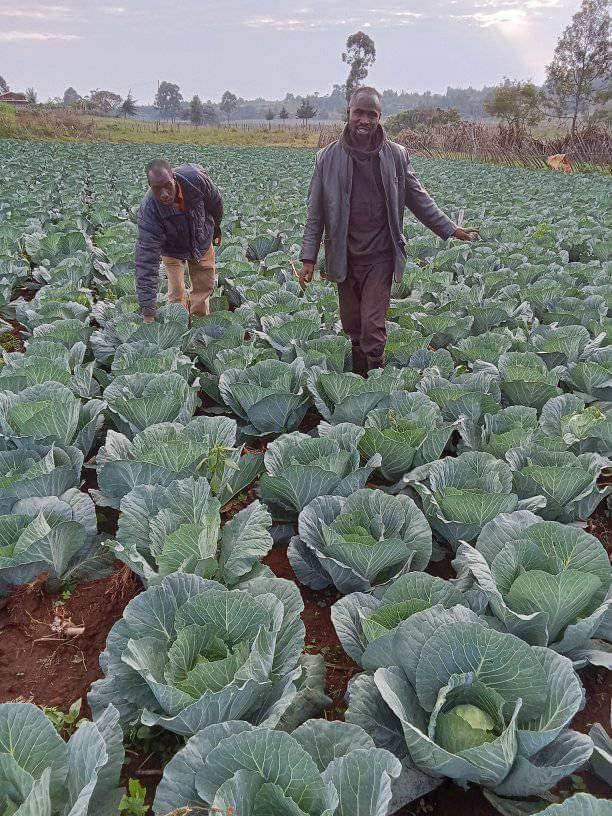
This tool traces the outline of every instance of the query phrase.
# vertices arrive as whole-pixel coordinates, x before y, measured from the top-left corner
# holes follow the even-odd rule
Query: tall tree
[[[159,109],[160,115],[164,118],[169,118],[174,122],[181,108],[183,98],[178,85],[167,81],[162,81],[159,86],[154,102],[154,106]]]
[[[0,94],[7,93],[10,89],[8,84],[4,78],[4,77],[0,75]]]
[[[194,95],[190,103],[190,120],[192,124],[197,125],[202,125],[204,120],[204,114],[203,105],[198,95]]]
[[[374,41],[365,33],[359,31],[348,37],[346,44],[346,50],[342,55],[342,59],[350,68],[345,88],[345,93],[347,105],[355,89],[360,86],[367,76],[369,68],[374,64],[376,57],[376,53]]]
[[[90,100],[93,106],[103,115],[108,115],[118,108],[122,102],[122,97],[113,92],[100,89],[91,90],[90,96]]]
[[[63,95],[63,105],[66,107],[71,107],[76,105],[82,98],[76,91],[73,87],[68,87],[65,91]]]
[[[209,126],[218,125],[219,121],[217,111],[215,107],[211,102],[203,103],[203,123]]]
[[[227,89],[223,94],[219,107],[222,112],[226,115],[228,124],[231,116],[238,107],[238,97]]]
[[[288,119],[290,115],[286,109],[284,105],[279,113],[279,119],[284,120]]]
[[[542,93],[532,82],[511,81],[506,79],[503,84],[496,87],[484,103],[484,109],[487,114],[501,120],[518,132],[522,132],[538,123],[543,117],[541,106],[542,100]]]
[[[268,122],[269,128],[271,131],[271,123],[273,119],[274,121],[275,115],[274,111],[270,107],[265,114],[265,118]]]
[[[126,98],[122,104],[120,109],[122,114],[125,118],[135,116],[137,115],[136,102],[132,96],[130,90]]]
[[[312,105],[309,99],[304,99],[296,112],[296,118],[301,119],[304,125],[307,125],[309,119],[315,118],[317,111]]]
[[[28,87],[25,93],[27,102],[32,105],[36,105],[38,102],[37,93],[33,87]]]
[[[608,79],[611,67],[610,48],[610,27],[609,0],[583,0],[581,8],[572,18],[572,23],[566,28],[557,44],[552,62],[547,68],[546,88],[548,92],[550,106],[558,118],[571,118],[571,136],[574,136],[580,116],[588,113],[591,106],[601,88],[601,84]]]

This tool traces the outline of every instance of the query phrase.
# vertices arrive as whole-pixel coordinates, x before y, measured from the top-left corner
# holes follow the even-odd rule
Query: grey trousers
[[[354,345],[358,345],[367,356],[379,359],[383,355],[387,338],[385,326],[386,316],[389,305],[395,263],[392,258],[378,263],[366,265],[349,265],[348,275],[346,280],[338,284],[338,289],[340,316],[343,329]]]

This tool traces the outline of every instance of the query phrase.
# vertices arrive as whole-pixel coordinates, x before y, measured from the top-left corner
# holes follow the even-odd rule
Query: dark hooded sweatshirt
[[[368,265],[394,259],[394,247],[390,232],[386,198],[381,172],[379,155],[386,138],[384,129],[379,125],[373,134],[368,145],[364,146],[355,144],[347,127],[344,132],[341,141],[343,149],[351,156],[353,167],[348,234],[348,262],[354,265]]]

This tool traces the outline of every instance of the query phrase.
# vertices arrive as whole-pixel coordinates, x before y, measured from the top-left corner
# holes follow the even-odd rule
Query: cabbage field
[[[160,290],[156,322],[146,326],[136,314],[133,263],[137,210],[146,187],[144,165],[160,151],[152,146],[0,141],[0,309],[3,362],[0,368],[0,816],[79,816],[225,814],[235,816],[384,816],[388,814],[610,816],[612,771],[609,678],[612,633],[609,505],[612,445],[612,228],[608,177],[500,168],[459,161],[414,160],[424,184],[451,218],[482,231],[473,244],[441,241],[410,216],[405,224],[409,258],[403,282],[394,284],[388,319],[387,366],[364,379],[350,372],[350,342],[341,334],[335,288],[320,276],[302,293],[295,273],[314,152],[296,149],[167,147],[170,162],[201,161],[222,190],[226,210],[212,315],[193,319]]]

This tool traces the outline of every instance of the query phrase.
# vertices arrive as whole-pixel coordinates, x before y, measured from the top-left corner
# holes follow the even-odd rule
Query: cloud
[[[104,14],[113,15],[121,15],[126,12],[126,8],[121,6],[107,6],[100,9]]]
[[[0,31],[0,42],[5,42],[9,43],[27,41],[33,42],[62,41],[72,41],[81,39],[80,36],[72,34],[43,32],[27,31],[14,31]]]
[[[72,11],[67,6],[36,6],[25,8],[16,8],[0,9],[0,17],[12,18],[33,19],[39,20],[56,18],[58,16],[62,16]]]
[[[475,23],[481,27],[485,28],[493,26],[502,26],[506,25],[515,26],[519,26],[524,25],[527,21],[527,16],[524,9],[516,8],[509,8],[488,12],[477,12],[472,14],[460,15],[451,15],[452,19],[457,19]]]
[[[311,8],[301,8],[292,11],[290,16],[261,14],[243,21],[243,25],[247,27],[277,30],[303,31],[352,26],[361,28],[380,27],[400,27],[411,24],[424,15],[420,13],[399,9],[377,8],[372,8],[365,10],[359,15],[354,12],[347,16],[333,15],[328,7],[327,13]]]

